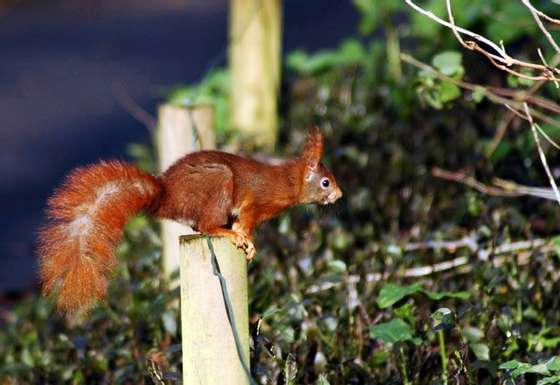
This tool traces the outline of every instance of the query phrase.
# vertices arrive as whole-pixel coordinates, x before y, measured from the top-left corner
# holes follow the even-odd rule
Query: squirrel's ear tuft
[[[310,131],[307,138],[305,147],[303,153],[303,157],[306,161],[308,167],[313,169],[317,168],[321,160],[323,152],[323,136],[320,129],[317,127],[313,127]]]

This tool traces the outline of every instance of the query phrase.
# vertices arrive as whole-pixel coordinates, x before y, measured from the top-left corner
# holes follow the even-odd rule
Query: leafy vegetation
[[[482,89],[463,92],[449,79],[476,81],[484,77],[487,83],[508,85],[522,91],[528,84],[515,83],[474,54],[459,51],[453,36],[422,16],[410,12],[400,1],[354,0],[363,17],[358,27],[363,36],[343,42],[338,49],[310,54],[298,50],[287,57],[289,90],[284,96],[280,150],[288,156],[300,149],[308,125],[320,123],[327,139],[326,163],[331,167],[346,195],[334,208],[296,208],[260,228],[257,239],[258,257],[249,267],[252,349],[251,366],[256,382],[263,384],[560,384],[560,282],[559,211],[554,203],[532,198],[503,198],[487,196],[431,176],[433,166],[454,170],[467,168],[482,179],[497,176],[532,185],[547,185],[526,125],[518,124],[491,158],[484,153],[501,115]],[[175,383],[180,369],[178,314],[172,305],[179,295],[168,289],[160,273],[159,242],[155,226],[143,216],[131,221],[119,251],[123,261],[106,305],[98,307],[83,324],[71,328],[53,314],[52,305],[36,295],[0,315],[0,379],[7,383],[163,383]],[[532,55],[538,43],[530,14],[509,0],[475,1],[455,0],[457,22],[513,45],[517,55]],[[171,99],[177,101],[199,95],[225,103],[227,95],[227,74],[219,71],[198,89],[176,89]],[[432,72],[409,67],[399,59],[401,51],[408,51],[449,78],[443,80]],[[149,169],[148,151],[136,145],[134,152]],[[227,108],[224,103],[218,126],[227,135]],[[436,0],[423,3],[441,15],[444,3]],[[548,150],[549,163],[558,165],[558,152]]]

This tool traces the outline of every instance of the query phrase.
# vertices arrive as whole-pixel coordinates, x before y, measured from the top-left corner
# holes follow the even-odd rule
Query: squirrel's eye
[[[322,188],[328,188],[330,184],[330,182],[328,178],[324,178],[321,180],[321,184]]]

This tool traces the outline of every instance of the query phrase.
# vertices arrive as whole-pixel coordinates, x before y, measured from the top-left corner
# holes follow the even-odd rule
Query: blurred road
[[[24,289],[36,282],[35,236],[42,219],[46,199],[71,168],[109,157],[124,157],[125,145],[132,142],[148,142],[150,138],[147,129],[128,114],[117,100],[115,89],[123,91],[151,113],[167,89],[174,84],[194,82],[203,75],[210,62],[218,56],[225,45],[227,34],[227,0],[168,0],[154,1],[142,0],[82,1],[62,0],[48,2],[35,6],[20,6],[15,9],[0,9],[0,204],[2,211],[0,222],[0,292]],[[342,39],[354,33],[358,16],[350,1],[332,0],[285,0],[284,27],[284,52],[299,48],[313,50],[334,46]]]

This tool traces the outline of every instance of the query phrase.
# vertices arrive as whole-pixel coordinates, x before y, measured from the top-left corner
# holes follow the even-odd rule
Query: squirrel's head
[[[323,137],[320,129],[315,127],[310,132],[302,155],[300,161],[304,162],[304,176],[302,188],[300,195],[300,203],[313,203],[328,204],[333,203],[343,195],[341,189],[339,188],[333,175],[321,162],[323,151]]]

